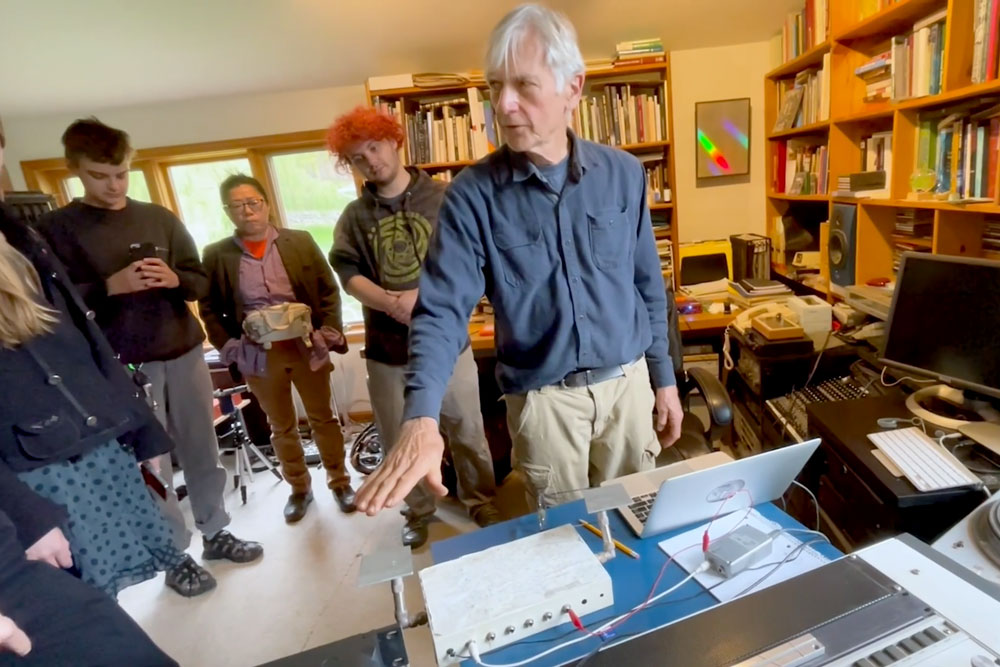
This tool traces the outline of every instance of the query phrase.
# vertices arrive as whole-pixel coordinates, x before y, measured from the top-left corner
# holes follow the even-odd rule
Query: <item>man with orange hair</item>
[[[371,108],[360,107],[337,119],[328,132],[328,146],[341,164],[352,167],[365,181],[362,196],[348,205],[338,221],[330,260],[345,290],[363,303],[369,392],[377,427],[384,443],[391,448],[397,441],[402,420],[410,318],[417,298],[421,270],[446,187],[415,167],[404,167],[398,153],[403,140],[402,129],[394,119]],[[458,497],[479,525],[488,525],[500,519],[494,504],[495,478],[479,405],[478,371],[467,339],[446,389],[440,412],[440,423],[448,441],[458,479]],[[427,540],[427,521],[435,511],[434,495],[418,484],[408,495],[403,543],[416,548]]]

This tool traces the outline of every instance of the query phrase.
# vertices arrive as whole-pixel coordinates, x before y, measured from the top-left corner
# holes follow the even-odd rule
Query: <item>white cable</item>
[[[651,598],[637,605],[628,611],[609,621],[596,630],[550,648],[545,651],[534,656],[515,663],[487,663],[482,661],[477,644],[474,640],[467,643],[466,647],[470,658],[481,667],[521,667],[562,649],[598,635],[607,628],[617,623],[629,615],[677,590],[697,575],[709,569],[710,565],[707,561],[703,561],[701,565],[682,580],[673,586]]]
[[[821,525],[820,520],[820,507],[816,495],[807,487],[796,480],[792,480],[792,483],[806,491],[813,501],[816,515],[816,531],[819,530]]]
[[[783,533],[794,534],[804,533],[817,536],[827,542],[832,544],[827,536],[821,532],[807,529],[783,528],[773,532],[772,534],[775,538],[779,534]]]
[[[728,371],[732,371],[735,365],[730,353],[731,348],[730,345],[729,328],[727,327],[724,332],[724,338],[722,350],[724,361],[724,368]]]
[[[474,640],[468,642],[467,649],[470,657],[475,663],[481,667],[522,667],[550,654],[557,651],[588,639],[593,638],[588,634],[584,634],[579,637],[550,648],[545,651],[527,659],[514,663],[487,663],[482,661],[477,644]]]
[[[883,367],[880,377],[881,384],[886,387],[893,387],[901,383],[906,380],[910,380],[917,383],[930,384],[937,382],[935,379],[920,379],[909,376],[904,376],[899,378],[893,382],[887,383],[885,379],[885,374],[889,367]]]
[[[674,586],[639,604],[618,617],[607,622],[593,632],[598,635],[607,628],[614,625],[629,615],[651,604],[675,591],[699,574],[704,572],[711,568],[710,562],[704,561],[686,577]]]

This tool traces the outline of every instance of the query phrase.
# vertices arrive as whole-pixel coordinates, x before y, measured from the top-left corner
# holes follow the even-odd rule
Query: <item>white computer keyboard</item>
[[[868,438],[902,471],[904,475],[918,490],[923,492],[955,487],[981,484],[980,480],[972,473],[955,457],[917,427],[906,428],[869,434]]]

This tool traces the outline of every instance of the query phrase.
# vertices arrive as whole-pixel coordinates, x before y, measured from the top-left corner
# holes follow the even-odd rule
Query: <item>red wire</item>
[[[618,622],[600,632],[586,630],[579,618],[572,609],[568,610],[571,620],[576,628],[592,637],[600,637],[616,629],[625,623],[636,614],[644,609],[655,595],[658,586],[670,563],[674,561],[676,557],[688,550],[699,546],[699,543],[695,543],[676,552],[667,559],[661,568],[655,581],[646,599]],[[726,496],[704,532],[701,544],[703,551],[707,551],[709,543],[709,531],[713,523],[720,515],[724,506],[729,499],[740,493],[746,493],[750,502],[744,517],[732,528],[723,535],[727,535],[746,520],[753,508],[753,500],[751,492],[745,487]]]
[[[733,531],[738,526],[746,520],[753,508],[754,503],[752,495],[749,489],[744,487],[726,496],[707,526],[702,539],[702,546],[703,552],[708,550],[710,542],[709,532],[714,522],[720,515],[725,505],[731,498],[740,493],[746,493],[749,500],[749,504],[743,518],[738,522],[730,530],[723,534],[723,536],[727,535]]]

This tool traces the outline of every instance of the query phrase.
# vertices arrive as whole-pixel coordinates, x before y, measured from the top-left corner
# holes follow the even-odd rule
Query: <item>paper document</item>
[[[706,589],[711,588],[710,593],[722,603],[742,595],[751,593],[807,572],[830,561],[810,546],[798,549],[805,542],[823,539],[817,535],[805,533],[783,533],[772,541],[770,554],[754,565],[728,580],[710,571],[699,574],[694,578]],[[705,560],[701,548],[702,537],[708,522],[658,544],[669,557],[694,544],[699,546],[687,549],[675,557],[675,561],[688,572],[695,570]],[[743,508],[714,520],[709,539],[718,539],[739,525],[748,525],[766,534],[781,529],[780,525],[763,517],[757,510],[751,510],[749,514]],[[796,549],[800,550],[779,567],[775,568],[783,559]],[[750,590],[745,590],[766,575],[769,576]]]

